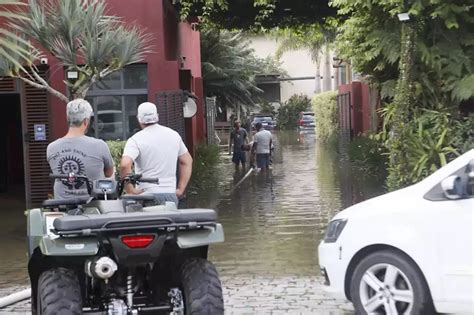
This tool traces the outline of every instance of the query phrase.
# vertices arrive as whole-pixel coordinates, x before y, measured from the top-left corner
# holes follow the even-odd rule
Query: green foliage
[[[337,103],[336,99],[337,95],[337,91],[329,91],[320,93],[315,96],[312,101],[312,107],[315,114],[316,134],[318,140],[322,142],[326,143],[333,139],[337,136],[338,126],[338,120]]]
[[[265,74],[270,73],[275,74],[284,73],[281,69],[279,64],[275,60],[267,59],[260,59],[255,56],[254,51],[250,46],[250,43],[241,32],[235,32],[208,30],[204,30],[201,34],[201,58],[204,86],[204,90],[207,96],[216,96],[221,104],[227,105],[233,107],[238,103],[242,103],[248,105],[254,105],[256,96],[262,91],[256,86],[255,76],[259,74]]]
[[[456,122],[456,126],[453,138],[452,139],[453,146],[455,147],[460,154],[462,154],[474,148],[474,113],[472,113],[467,117],[463,118]]]
[[[12,26],[28,39],[39,43],[45,51],[56,57],[65,69],[78,72],[78,79],[74,81],[64,81],[69,90],[70,98],[84,98],[91,85],[101,80],[111,73],[119,70],[127,65],[142,61],[145,55],[151,51],[151,36],[145,33],[138,27],[134,25],[125,25],[120,18],[107,15],[105,0],[90,1],[86,0],[73,0],[63,1],[47,0],[43,1],[29,0],[29,6],[28,19],[15,22]],[[8,61],[0,64],[4,71],[36,87],[45,89],[65,101],[69,100],[65,95],[54,89],[33,70],[33,76],[23,75],[14,64]],[[32,65],[39,56],[31,55],[28,63]]]
[[[321,51],[325,46],[327,48],[330,43],[334,40],[335,34],[335,29],[329,25],[324,26],[324,27],[318,24],[294,26],[290,28],[277,28],[271,31],[271,33],[277,40],[279,44],[275,53],[275,57],[279,59],[285,52],[302,49],[309,52],[313,61],[319,66]]]
[[[215,180],[216,167],[220,160],[219,155],[219,147],[216,145],[210,145],[202,144],[197,146],[194,153],[193,170],[191,180],[189,186],[191,190],[202,189],[208,187],[212,187],[213,183]]]
[[[282,130],[292,130],[296,129],[299,116],[300,112],[310,110],[311,106],[311,100],[307,96],[303,95],[296,95],[291,96],[289,100],[282,105],[278,110],[277,117],[277,127]]]
[[[398,0],[334,0],[330,3],[339,9],[339,13],[342,17],[336,43],[339,56],[346,60],[350,60],[354,70],[364,75],[382,90],[382,96],[393,102],[384,113],[385,143],[389,152],[389,170],[388,185],[390,189],[395,189],[412,183],[424,177],[454,156],[456,152],[464,150],[457,143],[455,148],[456,132],[465,125],[452,117],[449,113],[456,111],[461,101],[474,98],[473,80],[474,68],[474,7],[471,0],[414,0],[409,2]],[[407,10],[410,14],[411,19],[409,23],[400,23],[396,15]]]
[[[23,65],[27,65],[32,58],[40,56],[38,50],[33,47],[30,42],[26,40],[15,30],[11,26],[0,26],[0,75],[10,76],[10,72],[6,64],[11,64],[12,66],[20,71],[27,72]],[[28,21],[28,17],[20,8],[27,5],[27,4],[20,1],[12,0],[0,0],[0,18],[5,19],[12,23],[17,23],[23,21]]]
[[[394,172],[389,168],[389,175],[387,181],[388,188],[392,190],[418,182],[459,155],[474,147],[474,135],[473,131],[474,124],[474,120],[473,116],[463,119],[455,119],[450,112],[445,109],[435,110],[422,109],[413,113],[410,123],[405,125],[405,138],[404,151],[398,154],[403,154],[406,160],[405,173],[401,173],[397,176],[392,176],[398,172]],[[383,112],[386,121],[391,119],[393,107],[390,107]],[[387,142],[390,131],[386,130],[377,137],[381,140]],[[389,151],[389,155],[393,153]]]
[[[239,29],[266,30],[276,27],[289,27],[303,25],[309,25],[317,23],[323,24],[327,18],[335,16],[336,10],[328,6],[328,0],[281,0],[277,1],[273,0],[174,0],[173,2],[179,10],[182,19],[186,19],[190,16],[201,16],[205,25],[218,29],[227,29],[232,30]]]
[[[107,144],[111,153],[114,163],[115,166],[117,170],[120,166],[120,164],[122,157],[123,152],[126,142],[127,141],[118,141],[110,140],[105,142],[107,143]]]
[[[380,174],[385,172],[387,160],[386,149],[380,141],[377,141],[375,137],[371,135],[363,135],[355,138],[350,142],[348,150],[349,157],[354,167],[360,170],[374,174]]]
[[[408,10],[403,9],[403,1],[381,0],[334,0],[330,3],[339,9],[341,17],[340,31],[336,40],[339,57],[351,61],[354,70],[367,76],[371,81],[384,88],[384,95],[394,96],[394,84],[389,82],[398,79],[402,24],[398,20],[396,14],[409,10],[416,32],[416,44],[414,80],[418,106],[428,108],[435,104],[442,104],[449,107],[456,107],[460,101],[473,97],[472,78],[474,67],[474,19],[472,19],[474,8],[470,0],[425,1],[421,0],[411,1]]]
[[[273,115],[273,117],[275,117],[277,113],[273,104],[268,102],[264,102],[259,104],[260,113],[264,113]]]

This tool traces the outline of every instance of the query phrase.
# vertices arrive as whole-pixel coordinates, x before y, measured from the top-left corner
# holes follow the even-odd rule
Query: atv
[[[217,222],[216,211],[207,209],[190,209],[178,210],[175,204],[168,202],[163,205],[156,205],[152,195],[122,195],[124,185],[128,183],[153,182],[158,183],[158,179],[148,179],[136,174],[128,176],[119,181],[104,179],[90,181],[87,177],[71,174],[50,176],[74,184],[80,182],[86,183],[90,198],[85,199],[79,198],[63,200],[45,200],[41,208],[27,211],[28,252],[29,256],[28,268],[32,292],[31,304],[33,314],[102,314],[106,315],[157,314],[223,314],[224,308],[221,284],[215,266],[207,260],[208,245],[224,241],[223,226]]]

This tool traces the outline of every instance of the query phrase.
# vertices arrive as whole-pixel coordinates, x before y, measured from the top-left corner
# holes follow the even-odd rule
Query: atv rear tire
[[[222,288],[216,268],[211,262],[201,258],[193,258],[186,261],[181,268],[181,284],[184,297],[185,315],[215,315],[224,314],[224,306]]]
[[[81,291],[77,276],[73,271],[63,268],[55,268],[44,271],[40,276],[38,282],[37,307],[36,315],[78,315],[82,314],[82,302]]]

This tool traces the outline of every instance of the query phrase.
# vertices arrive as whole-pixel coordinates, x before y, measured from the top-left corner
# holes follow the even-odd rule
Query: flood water
[[[273,169],[265,174],[253,174],[235,189],[235,184],[243,177],[243,172],[235,172],[229,156],[223,154],[221,164],[216,168],[214,184],[202,191],[189,193],[184,206],[214,208],[219,212],[219,220],[224,226],[226,242],[211,247],[210,258],[217,266],[221,274],[226,276],[249,275],[267,276],[306,275],[315,275],[319,274],[317,258],[317,246],[323,235],[328,220],[342,208],[383,192],[382,183],[380,178],[351,170],[348,161],[340,158],[335,151],[317,143],[313,134],[300,134],[296,132],[275,133],[276,150],[273,159]],[[27,284],[25,222],[23,204],[8,196],[0,196],[3,203],[0,207],[2,219],[0,223],[0,288]]]

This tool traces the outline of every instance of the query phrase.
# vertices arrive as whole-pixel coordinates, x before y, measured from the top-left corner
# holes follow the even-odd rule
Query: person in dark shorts
[[[270,156],[272,144],[272,136],[271,132],[262,128],[262,124],[259,122],[255,125],[257,132],[254,137],[252,152],[256,154],[256,158],[257,168],[263,171],[267,170],[270,165]]]
[[[230,132],[229,149],[229,155],[232,154],[232,161],[235,165],[237,171],[240,163],[245,170],[246,158],[246,153],[244,149],[244,145],[248,144],[248,138],[247,131],[241,127],[240,121],[236,120],[234,123],[234,129]]]

